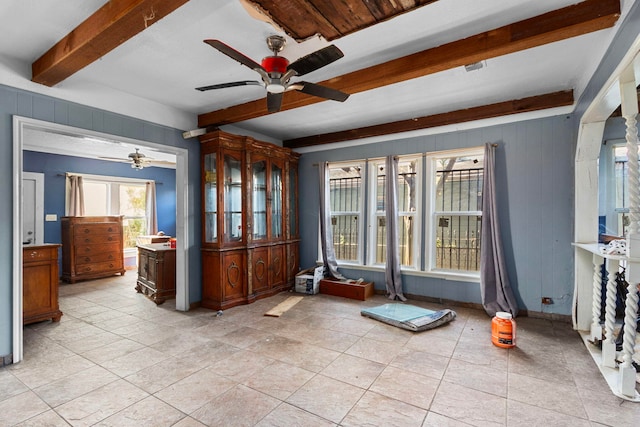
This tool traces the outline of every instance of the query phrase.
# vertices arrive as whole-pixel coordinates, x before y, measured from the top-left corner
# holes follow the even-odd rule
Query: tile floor
[[[576,332],[568,324],[528,318],[518,318],[518,348],[507,350],[494,347],[490,341],[490,319],[481,311],[457,308],[458,319],[435,330],[414,334],[359,315],[360,308],[389,302],[381,295],[364,302],[320,295],[308,296],[278,319],[262,315],[292,294],[285,293],[245,306],[230,309],[217,317],[215,311],[200,309],[186,313],[174,312],[171,300],[158,307],[133,290],[135,275],[130,272],[126,276],[61,286],[60,306],[64,313],[61,323],[42,322],[24,327],[25,361],[0,369],[0,426],[280,426],[601,426],[640,426],[640,404],[624,401],[612,395]],[[413,304],[438,309],[438,305],[409,301]]]

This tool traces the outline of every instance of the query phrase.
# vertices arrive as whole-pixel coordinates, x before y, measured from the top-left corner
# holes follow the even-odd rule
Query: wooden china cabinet
[[[299,267],[299,235],[298,231],[297,170],[299,155],[292,150],[243,136],[239,136],[216,130],[201,136],[202,220],[203,307],[219,310],[253,302],[258,299],[270,296],[292,287]]]

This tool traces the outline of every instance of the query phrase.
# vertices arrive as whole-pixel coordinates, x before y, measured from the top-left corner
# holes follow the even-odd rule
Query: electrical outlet
[[[541,301],[543,305],[549,305],[553,304],[553,301],[551,297],[542,297],[542,299]]]

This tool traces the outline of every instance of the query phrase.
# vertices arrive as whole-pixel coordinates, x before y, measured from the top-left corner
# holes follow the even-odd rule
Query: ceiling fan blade
[[[220,41],[218,40],[208,39],[203,41],[208,44],[222,53],[250,68],[255,70],[256,69],[265,70],[261,65],[250,58],[241,53]]]
[[[149,160],[143,163],[148,166],[163,167],[167,166],[171,167],[175,167],[176,163],[176,162],[169,161],[163,160]]]
[[[194,88],[197,90],[204,91],[233,87],[239,86],[252,85],[257,85],[262,86],[262,83],[258,81],[239,81],[235,82],[232,82],[212,85]]]
[[[316,84],[308,82],[297,82],[289,87],[300,91],[307,94],[327,99],[343,102],[347,99],[350,95],[335,89],[330,88]]]
[[[309,73],[325,66],[343,57],[344,55],[341,50],[334,45],[331,45],[309,54],[291,63],[287,68],[289,70],[294,70],[299,76]]]
[[[279,111],[282,105],[283,93],[274,93],[268,92],[267,95],[267,108],[270,113]]]
[[[127,162],[127,163],[131,161],[131,159],[127,158],[110,157],[104,156],[99,156],[96,158],[103,160],[115,161],[122,162]]]

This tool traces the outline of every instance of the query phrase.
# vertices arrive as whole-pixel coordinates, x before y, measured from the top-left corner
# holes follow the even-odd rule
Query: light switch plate
[[[53,221],[57,221],[57,214],[46,214],[45,219],[45,221],[49,222]]]

